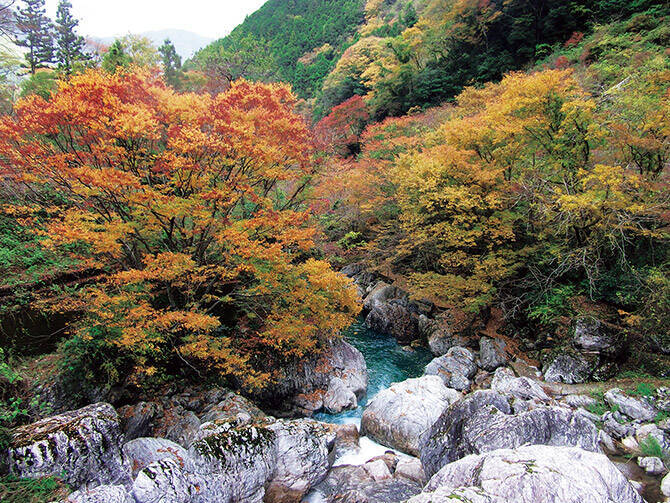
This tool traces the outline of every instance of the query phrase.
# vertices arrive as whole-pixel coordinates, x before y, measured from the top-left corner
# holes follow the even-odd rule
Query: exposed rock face
[[[64,503],[135,503],[135,499],[128,493],[124,486],[116,485],[104,485],[91,489],[83,489],[75,492],[68,496]]]
[[[551,399],[543,389],[541,385],[533,379],[526,377],[515,377],[514,373],[508,368],[498,368],[495,373],[491,385],[491,389],[503,395],[524,400],[537,400],[543,402],[549,402]]]
[[[656,409],[644,400],[625,395],[622,390],[615,388],[606,392],[604,396],[605,401],[612,407],[616,406],[619,411],[632,419],[636,419],[644,421],[651,421],[656,417],[657,413]]]
[[[231,392],[228,392],[215,403],[205,406],[202,411],[199,418],[202,423],[216,421],[239,419],[246,421],[263,418],[265,415],[259,408],[246,398]]]
[[[356,408],[358,404],[356,396],[344,383],[339,377],[333,377],[323,398],[323,407],[327,412],[335,414],[347,409],[351,409]]]
[[[154,430],[153,434],[157,437],[165,438],[175,442],[185,447],[189,446],[200,428],[201,422],[194,412],[186,409],[180,405],[174,405],[171,407],[167,408]]]
[[[206,485],[208,481],[189,471],[185,470],[177,460],[171,458],[167,458],[150,464],[139,472],[134,482],[131,493],[137,503],[154,503],[158,501],[164,501],[172,503],[190,503],[202,495],[204,502],[209,500],[203,498],[216,497],[216,501],[227,503],[231,502],[231,493],[225,485],[218,486],[219,492],[214,494],[212,484]]]
[[[471,385],[471,378],[477,373],[477,368],[474,355],[468,350],[462,347],[455,346],[449,349],[446,355],[434,359],[426,366],[425,375],[436,375],[441,378],[444,383],[447,387],[462,391],[466,391],[470,389]]]
[[[360,466],[343,465],[335,467],[329,472],[327,477],[315,488],[322,500],[328,503],[394,503],[404,501],[421,491],[421,485],[400,474],[394,474],[392,469],[382,459],[378,458]]]
[[[369,436],[380,443],[414,455],[418,455],[423,436],[433,423],[450,404],[461,398],[461,394],[452,389],[446,388],[440,378],[436,376],[424,376],[394,384],[389,388],[378,393],[368,405],[363,414],[361,425],[361,433]]]
[[[370,329],[383,333],[392,335],[401,345],[408,345],[413,341],[419,338],[418,317],[418,313],[413,312],[408,309],[408,302],[403,299],[396,299],[385,302],[376,304],[371,310],[367,316],[365,322]]]
[[[443,466],[471,454],[477,454],[505,448],[514,448],[528,444],[540,444],[556,446],[576,446],[595,452],[600,452],[597,428],[580,413],[557,407],[541,407],[511,416],[509,406],[503,396],[491,391],[480,391],[467,397],[445,411],[442,415],[432,426],[421,449],[421,460],[428,476],[433,475]]]
[[[309,415],[323,407],[323,397],[327,390],[333,377],[337,377],[341,379],[345,387],[358,398],[363,397],[367,389],[368,376],[364,357],[358,350],[346,342],[340,340],[331,342],[330,346],[321,355],[301,362],[297,362],[285,370],[283,379],[256,398],[283,414],[287,413]]]
[[[326,475],[330,467],[329,454],[333,448],[336,436],[335,432],[315,421],[305,419],[296,421],[285,421],[279,420],[267,428],[275,433],[276,466],[265,497],[266,503],[299,502],[308,490],[323,479]]]
[[[617,352],[617,336],[606,324],[599,320],[591,317],[585,317],[576,320],[573,337],[573,344],[578,348],[587,351],[592,351],[613,354]]]
[[[382,306],[391,300],[396,299],[407,299],[407,293],[383,281],[379,281],[365,298],[364,301],[363,306],[366,311],[371,311],[375,308]]]
[[[453,346],[464,346],[467,342],[466,338],[455,332],[456,328],[450,319],[449,312],[439,316],[435,319],[431,319],[422,314],[419,318],[419,331],[421,338],[428,341],[429,348],[434,355],[439,356],[445,355]]]
[[[142,437],[131,441],[123,445],[122,450],[126,467],[134,478],[140,470],[153,463],[167,458],[171,458],[177,461],[181,465],[187,466],[191,461],[187,451],[181,446],[167,439]]]
[[[506,350],[506,344],[502,339],[498,338],[482,337],[480,340],[480,365],[484,370],[493,371],[497,368],[506,365],[509,359]]]
[[[152,435],[154,425],[156,420],[163,415],[163,408],[159,403],[153,402],[140,402],[134,405],[121,407],[118,411],[124,436],[124,441],[126,442],[140,437],[144,437]]]
[[[412,498],[406,503],[442,503],[464,501],[483,503],[534,503],[541,502],[564,503],[643,503],[642,498],[624,476],[603,454],[588,452],[578,448],[534,445],[511,449],[503,449],[479,455],[472,455],[445,466],[431,478],[421,495]]]
[[[568,384],[582,383],[588,380],[591,375],[591,368],[588,362],[580,356],[568,353],[563,353],[556,356],[545,365],[543,374],[546,381],[551,382],[562,382]]]
[[[120,447],[122,436],[118,415],[111,405],[104,403],[97,403],[78,410],[51,417],[16,429],[8,452],[9,458],[8,462],[11,473],[21,478],[37,478],[45,476],[63,476],[65,482],[77,489],[85,484],[97,485],[129,483],[129,475],[123,465]]]

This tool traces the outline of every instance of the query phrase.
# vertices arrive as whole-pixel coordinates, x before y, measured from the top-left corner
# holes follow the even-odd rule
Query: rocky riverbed
[[[670,498],[670,477],[667,464],[670,451],[670,389],[662,387],[631,393],[612,387],[601,395],[584,393],[582,388],[564,383],[573,380],[549,371],[556,360],[549,360],[544,372],[511,355],[504,340],[480,336],[474,344],[423,305],[410,302],[403,292],[359,268],[344,271],[355,277],[366,305],[366,324],[407,344],[423,339],[433,353],[433,360],[416,354],[405,375],[397,374],[386,382],[366,366],[365,357],[353,344],[335,340],[324,355],[290,369],[270,394],[249,399],[224,389],[186,388],[159,398],[117,408],[102,402],[54,416],[14,430],[6,464],[14,475],[22,477],[61,476],[74,491],[65,502],[76,503],[334,502],[343,503],[383,502],[434,503],[465,501],[476,503],[583,503],[656,503]],[[585,338],[583,325],[574,336],[594,351],[594,335]],[[401,350],[394,345],[377,344],[380,358]]]

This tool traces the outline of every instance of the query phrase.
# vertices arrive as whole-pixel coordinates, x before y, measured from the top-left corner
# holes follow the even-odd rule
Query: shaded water
[[[315,419],[325,422],[338,424],[353,423],[360,425],[360,421],[365,405],[380,391],[388,387],[393,383],[422,375],[425,367],[432,359],[431,353],[425,348],[405,349],[398,345],[394,338],[371,330],[365,326],[363,318],[359,318],[345,333],[346,340],[360,351],[363,355],[367,365],[369,378],[367,396],[360,400],[357,408],[337,414],[320,413],[315,415]]]

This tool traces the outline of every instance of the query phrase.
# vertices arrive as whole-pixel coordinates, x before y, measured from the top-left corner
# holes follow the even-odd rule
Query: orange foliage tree
[[[107,351],[120,353],[136,376],[187,368],[229,376],[250,387],[259,387],[285,361],[318,350],[321,342],[349,324],[357,308],[357,298],[349,282],[332,271],[327,263],[306,258],[316,230],[308,225],[303,195],[314,173],[311,136],[304,122],[291,110],[295,99],[286,87],[239,81],[219,96],[178,94],[147,73],[137,70],[110,74],[93,70],[64,82],[49,101],[33,95],[17,103],[14,116],[0,119],[0,161],[5,178],[23,186],[33,206],[57,215],[45,232],[48,247],[75,246],[85,261],[108,272],[104,282],[84,291],[86,316],[72,337]],[[55,189],[61,197],[58,203],[48,202],[42,194]],[[108,368],[110,380],[124,369]]]

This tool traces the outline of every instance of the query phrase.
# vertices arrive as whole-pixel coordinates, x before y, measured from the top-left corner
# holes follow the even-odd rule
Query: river
[[[346,340],[360,351],[364,356],[368,371],[369,382],[366,397],[360,400],[357,408],[336,414],[319,413],[313,417],[320,421],[338,424],[354,423],[360,428],[361,419],[366,403],[370,400],[380,391],[387,388],[393,383],[422,375],[425,367],[433,357],[427,349],[420,348],[409,350],[399,346],[394,338],[372,331],[365,326],[364,321],[361,317],[357,322],[350,327],[345,333]],[[348,464],[361,464],[371,458],[381,454],[391,449],[376,443],[367,437],[361,437],[360,442],[361,450],[355,453],[347,454],[336,460],[335,465]]]

